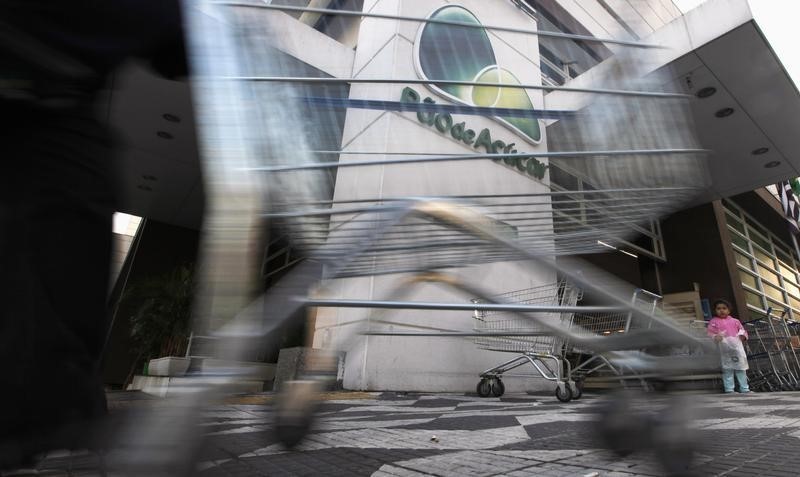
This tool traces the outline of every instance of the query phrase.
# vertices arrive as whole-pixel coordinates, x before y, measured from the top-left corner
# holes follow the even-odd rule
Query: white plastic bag
[[[749,368],[746,354],[743,344],[738,336],[733,337],[724,337],[719,343],[719,348],[721,356],[721,367],[727,369],[742,370],[746,370]]]

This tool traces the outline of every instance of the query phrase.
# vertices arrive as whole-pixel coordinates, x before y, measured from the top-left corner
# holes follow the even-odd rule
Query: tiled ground
[[[201,427],[206,436],[199,469],[199,476],[289,475],[440,476],[603,476],[664,475],[654,452],[641,451],[622,458],[604,448],[595,428],[604,397],[587,395],[579,401],[563,404],[548,396],[521,395],[487,399],[461,395],[405,395],[386,393],[358,395],[363,399],[328,399],[321,406],[315,427],[305,442],[291,452],[277,442],[271,429],[270,396],[251,396],[206,410]],[[800,393],[776,393],[772,394],[684,396],[694,411],[690,435],[680,439],[694,439],[691,475],[799,475],[800,464]],[[649,398],[624,415],[632,421],[638,409],[660,420],[666,400]],[[39,470],[51,468],[51,476],[71,458],[54,455],[40,464]],[[89,469],[81,470],[80,459],[72,456],[72,475],[90,475]],[[644,442],[647,433],[637,436]]]

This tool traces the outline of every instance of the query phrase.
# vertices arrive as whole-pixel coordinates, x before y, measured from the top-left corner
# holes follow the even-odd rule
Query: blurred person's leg
[[[738,381],[739,389],[740,392],[745,393],[749,392],[749,386],[747,378],[746,371],[744,370],[736,370],[735,373],[736,380]]]
[[[734,392],[734,372],[732,369],[722,368],[722,377],[724,392],[726,393],[730,393]]]
[[[0,467],[14,465],[20,457],[52,448],[84,448],[89,433],[88,423],[105,413],[105,400],[98,365],[107,327],[106,300],[110,262],[113,203],[110,157],[106,130],[94,121],[74,116],[5,108],[0,115],[0,264],[0,390]]]

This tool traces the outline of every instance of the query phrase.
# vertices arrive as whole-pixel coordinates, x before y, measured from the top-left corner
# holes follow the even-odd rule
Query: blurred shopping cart
[[[325,346],[341,350],[362,336],[474,337],[479,345],[522,354],[519,358],[483,373],[490,391],[502,393],[499,377],[513,365],[528,362],[557,384],[559,398],[569,399],[573,374],[563,357],[564,344],[602,356],[602,363],[629,370],[641,379],[685,372],[706,363],[648,353],[653,345],[678,346],[696,339],[661,312],[630,302],[629,295],[609,286],[609,277],[587,273],[584,265],[568,265],[561,257],[606,251],[606,244],[633,238],[649,224],[707,190],[706,155],[694,136],[688,107],[691,95],[664,90],[653,51],[662,45],[536,30],[532,17],[528,28],[476,24],[436,14],[455,5],[442,6],[426,17],[277,5],[266,1],[185,1],[194,97],[207,201],[203,235],[200,294],[195,307],[196,332],[216,337],[217,354],[234,361],[281,329],[287,321],[303,319],[304,311],[327,309],[473,311],[477,321],[475,330],[417,330],[377,329],[364,314],[349,321]],[[416,24],[418,44],[428,35],[445,40],[430,44],[461,44],[469,32],[491,30],[509,34],[615,45],[620,50],[592,75],[590,84],[559,86],[515,81],[496,65],[474,77],[453,79],[429,70],[424,78],[358,75],[312,75],[280,51],[302,48],[282,28],[280,12],[360,19],[377,30]],[[312,118],[327,118],[337,125],[343,113],[360,122],[370,113],[414,116],[456,140],[448,150],[437,150],[425,141],[400,141],[388,131],[370,144],[364,134],[332,150],[316,147],[328,131]],[[318,373],[310,369],[309,378],[286,384],[277,399],[275,422],[281,441],[296,445],[310,428]],[[547,126],[553,147],[523,154],[509,144],[455,130],[454,113],[471,121],[498,118],[529,136]],[[266,291],[259,290],[254,257],[261,255],[267,229],[290,243],[302,260]],[[549,296],[499,296],[476,275],[458,272],[475,266],[503,266],[521,275],[535,272]],[[431,280],[477,300],[473,303],[420,300],[412,294],[347,296],[370,287],[378,279],[395,281],[397,290]],[[469,98],[495,93],[493,101],[426,101],[407,92],[400,102],[379,85],[420,85],[431,89],[460,88],[470,91]],[[573,110],[505,106],[509,97],[530,101],[527,91],[579,95]],[[222,381],[191,387],[194,395],[212,396],[247,370],[230,368]],[[431,56],[442,70],[460,70],[464,56],[438,53]],[[555,183],[545,171],[568,170],[581,177],[581,187]],[[578,290],[598,305],[577,304]],[[345,86],[349,94],[336,97],[330,89]],[[458,175],[465,163],[472,173]],[[549,369],[541,359],[556,363]]]

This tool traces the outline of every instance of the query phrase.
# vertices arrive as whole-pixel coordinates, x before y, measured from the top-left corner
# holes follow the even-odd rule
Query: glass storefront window
[[[754,245],[753,250],[754,256],[766,265],[770,267],[774,267],[774,259],[771,254],[770,254],[759,247],[755,246]]]
[[[746,234],[744,226],[740,220],[736,218],[728,212],[726,212],[726,220],[729,226],[733,228],[743,235]]]
[[[739,273],[743,284],[745,284],[755,289],[758,289],[756,277],[746,272],[740,270]]]
[[[800,296],[800,287],[799,287],[795,284],[786,280],[784,280],[784,288],[787,292]]]
[[[745,296],[747,304],[755,307],[759,309],[764,309],[764,305],[763,300],[761,295],[754,293],[750,291],[745,291]]]
[[[796,274],[793,269],[784,262],[779,260],[779,269],[780,273],[784,278],[792,281],[797,282]]]
[[[748,250],[748,243],[747,239],[738,235],[734,233],[731,234],[731,235],[733,243],[738,246],[745,251]]]
[[[722,200],[722,203],[725,209],[732,214],[737,217],[740,217],[740,213],[738,207],[734,205],[730,202],[727,200]]]
[[[764,266],[758,263],[758,273],[761,277],[761,278],[770,283],[775,284],[779,284],[778,275],[768,269]]]
[[[768,306],[773,309],[772,314],[772,315],[776,316],[780,316],[782,311],[789,307],[785,304],[774,300],[768,299],[767,298]]]
[[[745,220],[748,226],[755,230],[755,232],[763,237],[765,237],[769,235],[765,228],[764,228],[754,220],[748,216],[745,216]]]
[[[778,243],[774,243],[775,247],[774,246],[777,258],[786,264],[790,267],[792,262],[790,255],[792,255],[780,245]]]
[[[772,298],[776,300],[785,301],[784,293],[778,288],[765,283],[764,284],[764,291],[768,297]]]
[[[753,270],[753,264],[751,258],[735,250],[734,251],[734,255],[737,263],[745,267],[750,270]]]
[[[768,240],[760,235],[751,228],[748,228],[750,238],[752,242],[770,251],[771,246]]]
[[[793,308],[800,309],[800,300],[789,295],[788,299],[789,305]],[[798,316],[800,315],[796,315],[794,316]]]
[[[767,306],[774,307],[777,317],[787,306],[791,308],[788,318],[800,320],[800,276],[796,267],[798,262],[788,245],[769,231],[755,219],[728,199],[722,201],[725,211],[726,222],[733,246],[734,257],[739,267],[739,276],[744,290],[745,298],[751,312],[756,315],[763,314]]]

